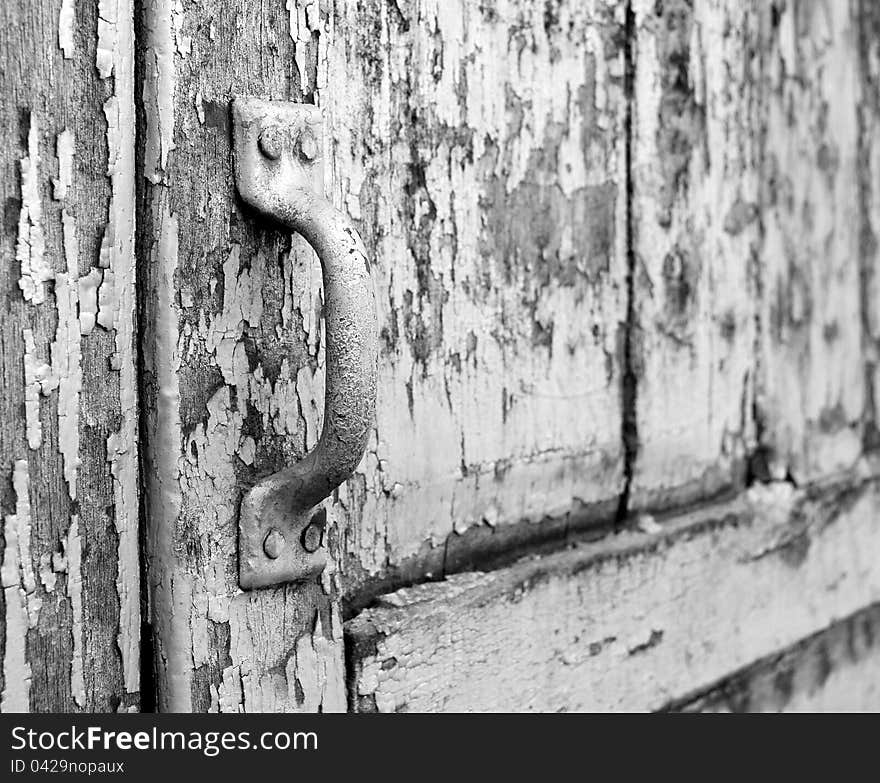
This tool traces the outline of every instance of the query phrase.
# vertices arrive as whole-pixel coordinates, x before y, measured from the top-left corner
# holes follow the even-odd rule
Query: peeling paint
[[[32,329],[23,329],[23,336],[25,350],[23,360],[24,366],[26,430],[29,449],[37,450],[42,444],[42,425],[40,417],[40,396],[49,394],[58,384],[58,378],[54,376],[50,365],[39,360],[36,356],[36,347]]]
[[[290,22],[289,29],[290,38],[296,42],[295,51],[295,61],[299,72],[303,78],[308,73],[306,60],[307,54],[307,44],[311,41],[312,33],[320,31],[319,9],[316,0],[301,0],[293,4],[288,2],[287,7]]]
[[[183,4],[181,0],[175,0],[171,10],[174,32],[175,49],[178,55],[185,58],[190,55],[192,48],[192,37],[184,35],[183,30],[185,19]]]
[[[99,0],[98,11],[98,36],[96,54],[96,66],[100,77],[105,79],[111,77],[116,60],[120,55],[125,56],[126,50],[120,44],[118,40],[118,26],[117,22],[119,9],[118,4],[119,0]]]
[[[71,665],[71,689],[74,700],[80,707],[85,705],[85,689],[83,669],[83,608],[82,585],[82,566],[81,562],[82,546],[79,529],[79,519],[77,514],[71,516],[64,552],[67,563],[67,593],[71,604],[72,618],[71,633],[73,641],[73,655]]]
[[[128,692],[137,692],[140,687],[139,649],[140,643],[140,608],[138,569],[139,555],[138,532],[138,417],[136,391],[137,383],[135,363],[124,359],[132,354],[135,336],[135,263],[134,240],[135,179],[134,134],[134,31],[130,20],[116,24],[119,7],[112,7],[114,93],[103,105],[107,123],[108,175],[111,182],[109,217],[101,247],[100,265],[104,270],[98,293],[98,325],[115,332],[115,356],[110,356],[110,369],[118,372],[121,422],[120,429],[107,438],[107,457],[114,482],[114,521],[118,539],[118,569],[116,585],[120,603],[120,620],[118,643],[122,656],[124,685]]]
[[[41,224],[42,212],[39,185],[39,139],[36,118],[31,114],[28,136],[28,156],[20,160],[22,184],[22,205],[19,221],[16,254],[21,270],[19,285],[25,299],[37,305],[45,301],[45,282],[51,280],[53,276],[51,265],[45,256],[45,240]]]
[[[289,695],[292,702],[300,702],[294,687],[298,684],[302,697],[299,708],[306,713],[331,712],[344,712],[346,708],[344,696],[345,692],[344,679],[341,663],[343,659],[340,640],[336,641],[326,638],[318,615],[313,633],[302,636],[297,642],[295,658],[291,658],[288,664],[287,679],[289,687],[293,692]]]
[[[71,501],[77,498],[77,474],[81,462],[79,452],[79,404],[82,387],[81,345],[80,326],[77,313],[79,294],[77,274],[78,260],[74,219],[62,209],[62,221],[67,271],[56,275],[55,292],[58,320],[55,340],[51,347],[52,374],[58,379],[58,447],[63,459],[63,470]]]
[[[44,590],[48,593],[54,592],[57,581],[57,573],[54,569],[52,555],[47,552],[42,552],[39,557],[39,580]]]
[[[87,275],[78,279],[79,297],[79,312],[80,330],[82,335],[87,335],[92,332],[97,321],[98,305],[98,291],[103,278],[103,271],[97,268],[91,268]]]
[[[5,606],[5,632],[6,646],[3,660],[4,676],[4,689],[0,698],[0,711],[5,712],[28,712],[31,669],[26,657],[27,629],[33,625],[39,607],[34,605],[34,592],[36,587],[30,550],[31,525],[30,510],[28,465],[26,460],[16,460],[12,480],[16,499],[15,514],[6,516],[4,530],[5,546],[0,578],[4,592]]]
[[[296,4],[296,0],[286,0],[285,6],[289,17],[289,35],[292,41],[296,42],[298,38],[298,25]]]
[[[57,179],[53,179],[53,197],[57,200],[64,200],[67,195],[67,190],[71,183],[74,149],[74,133],[66,128],[56,137],[56,153],[58,161],[59,175]]]
[[[327,611],[341,588],[329,574],[320,584],[241,593],[236,579],[236,510],[241,495],[243,474],[294,459],[316,432],[324,361],[320,322],[320,266],[301,238],[275,240],[238,217],[233,194],[212,184],[228,160],[224,155],[217,167],[197,139],[216,134],[220,150],[225,142],[226,107],[219,96],[242,90],[243,71],[232,68],[229,83],[217,73],[208,73],[186,54],[185,31],[195,31],[213,8],[168,0],[150,0],[145,7],[145,172],[155,235],[145,294],[150,298],[146,366],[156,382],[156,396],[145,403],[149,431],[146,475],[151,542],[150,585],[157,651],[160,710],[243,712],[345,709],[342,641],[326,623]],[[252,33],[264,23],[264,51],[269,77],[264,86],[298,98],[304,89],[314,98],[315,34],[323,18],[317,3],[310,10],[289,8],[297,17],[297,40],[292,47],[285,19],[273,30],[259,7],[243,6],[237,19],[215,14],[206,31],[219,42],[233,33],[232,47],[249,49]],[[205,157],[210,183],[204,194],[190,189],[185,178],[168,175],[193,153]],[[300,398],[314,410],[309,433],[300,414]],[[300,315],[312,331],[304,357]],[[302,68],[303,88],[291,63],[297,58]],[[305,357],[312,389],[299,371]],[[179,160],[171,150],[174,138],[184,151]]]
[[[387,339],[378,430],[358,475],[327,513],[351,524],[344,537],[345,554],[373,571],[467,526],[551,513],[617,490],[620,476],[615,328],[624,313],[617,242],[621,242],[623,74],[616,3],[569,4],[551,30],[534,3],[506,0],[493,9],[427,0],[414,5],[367,7],[356,4],[289,3],[273,29],[260,30],[264,92],[300,99],[299,90],[327,110],[329,196],[367,226]],[[319,433],[323,377],[320,281],[296,237],[290,250],[216,191],[227,161],[223,148],[201,143],[217,130],[208,107],[215,96],[252,88],[250,77],[222,62],[210,73],[176,52],[178,30],[195,30],[195,7],[184,2],[182,21],[174,0],[150,0],[145,7],[146,176],[152,183],[150,213],[160,239],[150,262],[150,311],[167,311],[168,321],[151,325],[163,352],[146,361],[161,390],[148,415],[151,434],[150,521],[164,536],[152,567],[164,709],[288,710],[320,703],[321,655],[339,656],[333,629],[297,615],[304,603],[335,600],[342,577],[329,569],[318,596],[283,588],[265,595],[236,592],[234,509],[245,481],[300,455]],[[214,15],[217,38],[247,50],[257,9],[247,7],[234,20]],[[583,230],[596,239],[589,252],[578,252],[580,234],[555,231],[567,210],[597,210]],[[510,225],[533,236],[525,254],[496,241]],[[229,641],[213,639],[209,615],[220,605],[228,609]],[[166,410],[164,373],[179,362],[177,409]],[[180,248],[164,252],[171,203],[181,224]],[[194,187],[177,167],[188,166],[204,162],[210,182]],[[504,216],[509,193],[518,196],[515,214]],[[488,219],[474,205],[491,196]],[[158,499],[173,486],[174,508]],[[183,154],[166,154],[174,137]],[[217,6],[198,7],[205,20]]]
[[[414,4],[387,4],[383,13],[355,4],[342,6],[332,17],[324,78],[335,87],[321,94],[328,120],[333,200],[362,221],[364,237],[374,258],[383,339],[375,447],[361,465],[362,493],[352,481],[346,493],[352,520],[345,547],[367,574],[377,573],[473,527],[540,519],[615,500],[624,483],[617,324],[626,320],[626,238],[624,36],[623,6],[614,2],[554,3],[546,17],[542,3],[502,0],[489,6],[425,0]],[[307,378],[301,378],[299,397],[308,404]],[[357,590],[357,577],[347,572],[346,588]]]
[[[146,133],[144,159],[144,174],[151,183],[161,182],[169,154],[174,148],[174,49],[172,26],[172,11],[168,0],[148,0],[145,4],[144,14],[147,20],[145,42],[147,59],[142,97],[146,118]]]
[[[876,524],[880,487],[877,476],[864,483],[851,473],[820,491],[791,491],[791,485],[665,518],[661,535],[629,531],[547,555],[525,558],[510,567],[458,575],[393,592],[346,624],[351,692],[357,710],[451,712],[650,711],[660,709],[671,699],[695,692],[764,656],[777,656],[779,650],[880,599],[880,570],[877,565],[880,530]],[[754,557],[794,526],[806,523],[817,539],[796,568],[776,557]]]
[[[15,113],[25,153],[10,144],[5,165],[21,167],[21,198],[8,198],[7,209],[20,206],[15,257],[8,266],[28,306],[13,308],[3,326],[7,360],[24,378],[12,387],[3,437],[8,461],[17,457],[9,500],[16,500],[16,511],[6,519],[3,585],[7,606],[2,710],[95,711],[138,708],[140,686],[140,662],[137,437],[134,309],[134,8],[131,0],[101,0],[88,9],[72,0],[57,0],[53,5],[23,5]],[[90,35],[96,55],[89,62],[79,62],[81,35]],[[107,138],[81,139],[82,129],[100,131],[106,119]],[[93,246],[102,229],[105,237],[99,253]],[[102,439],[109,435],[106,465]],[[100,313],[103,330],[93,334]],[[91,34],[83,27],[92,16]]]

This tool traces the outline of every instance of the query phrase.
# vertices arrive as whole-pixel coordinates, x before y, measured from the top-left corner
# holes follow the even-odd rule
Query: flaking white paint
[[[161,182],[168,155],[174,148],[174,55],[175,47],[172,29],[172,6],[168,0],[149,0],[145,4],[144,17],[147,21],[145,29],[146,63],[142,97],[146,119],[146,131],[144,161],[144,174],[151,183]]]
[[[62,51],[65,59],[72,59],[75,51],[74,37],[75,19],[75,0],[62,0],[59,16],[58,43],[59,47]]]
[[[3,582],[7,605],[4,710],[27,710],[30,667],[38,662],[27,657],[27,632],[41,620],[40,606],[51,593],[54,607],[65,607],[58,590],[66,588],[70,609],[57,615],[60,646],[50,660],[39,662],[41,677],[65,677],[68,654],[72,704],[88,709],[118,695],[127,709],[136,704],[140,685],[139,646],[140,640],[137,520],[138,507],[136,378],[134,356],[134,12],[132,0],[102,0],[98,5],[96,70],[62,65],[72,84],[56,107],[45,100],[54,92],[36,91],[23,132],[27,132],[27,155],[21,162],[21,209],[16,250],[24,301],[44,307],[22,310],[24,432],[30,452],[15,463],[16,512],[6,519]],[[119,634],[110,657],[119,649],[124,682],[88,659],[96,629],[83,627],[84,604],[97,599],[84,590],[89,575],[92,585],[114,572],[120,605]],[[76,138],[64,121],[100,125],[101,116],[81,117],[77,96],[96,87],[103,93],[98,77],[113,79],[106,85],[113,93],[105,105],[111,200],[102,204],[102,170],[89,171],[75,164]],[[120,547],[109,562],[90,562],[90,575],[83,574],[81,520],[95,519],[90,510],[99,505],[99,517],[111,503]],[[90,233],[105,209],[107,223],[98,266],[80,278],[78,234]],[[61,0],[56,41],[65,60],[76,56],[77,18],[82,8],[73,0]],[[109,468],[100,464],[101,445],[82,451],[79,434],[82,405],[91,434],[109,421],[122,423],[108,440]],[[34,64],[48,63],[47,86],[54,84],[60,55],[54,51],[54,24],[34,32],[34,42],[45,53]],[[101,485],[97,496],[80,498],[77,483],[82,460],[89,460],[89,474]],[[66,683],[32,694],[41,705],[58,698],[69,709]],[[107,340],[82,340],[93,332],[100,313],[103,328],[111,329],[115,351],[106,351]],[[95,388],[109,392],[107,410],[94,410]],[[83,378],[83,354],[87,346],[93,372]],[[30,512],[27,484],[41,503]],[[45,9],[34,7],[32,19],[43,23]],[[114,497],[106,497],[103,488],[111,475]],[[90,509],[88,515],[80,518],[73,500]],[[55,131],[53,162],[49,152],[50,133]],[[114,409],[117,389],[121,407],[118,418]],[[55,536],[61,538],[61,549],[51,549]],[[50,191],[56,205],[43,201]],[[30,552],[32,515],[34,551]],[[41,148],[51,161],[41,161]],[[117,376],[106,378],[104,368]]]
[[[20,160],[22,203],[19,221],[16,254],[21,270],[19,285],[25,299],[36,305],[45,301],[45,282],[52,279],[52,268],[45,256],[45,240],[41,223],[42,213],[39,184],[39,143],[38,124],[35,116],[31,115],[28,136],[28,156]]]
[[[75,513],[71,518],[64,549],[67,569],[67,594],[70,600],[72,616],[71,632],[73,643],[73,655],[71,665],[71,691],[76,704],[82,707],[85,703],[85,689],[83,669],[83,616],[82,571],[81,566],[82,546],[79,529],[79,517]]]
[[[507,0],[485,8],[468,3],[424,0],[396,9],[389,4],[370,11],[348,4],[328,22],[325,79],[332,87],[321,96],[327,118],[332,200],[367,225],[381,226],[373,242],[380,328],[390,339],[381,359],[375,446],[359,468],[366,496],[351,493],[362,528],[348,543],[366,573],[376,573],[474,526],[535,521],[615,497],[623,487],[617,325],[625,320],[624,51],[613,43],[624,26],[621,5],[602,1],[556,4],[551,25],[535,3]],[[539,217],[566,199],[577,205],[601,192],[605,216],[579,215],[571,231]],[[545,231],[553,248],[501,248],[508,218],[516,209],[535,236]],[[355,32],[374,12],[377,16],[370,45],[379,62],[365,73]],[[578,231],[606,236],[594,254]]]
[[[184,58],[190,55],[192,48],[192,38],[184,34],[183,29],[185,21],[185,17],[183,4],[181,0],[175,0],[171,8],[175,47],[177,54]]]
[[[114,482],[114,523],[118,539],[118,568],[116,585],[120,603],[119,649],[122,655],[124,684],[127,691],[136,693],[140,686],[139,648],[140,644],[140,602],[138,586],[138,492],[137,409],[135,363],[130,360],[134,347],[135,307],[135,268],[134,235],[135,182],[134,49],[133,10],[130,0],[102,0],[100,6],[98,57],[99,71],[103,79],[114,74],[114,93],[106,101],[103,108],[107,125],[108,175],[111,185],[108,219],[101,247],[99,263],[103,273],[97,295],[98,305],[97,324],[115,333],[115,354],[109,359],[110,369],[118,372],[121,423],[119,429],[107,438],[107,457]]]
[[[103,271],[98,268],[91,268],[87,274],[78,280],[79,296],[79,312],[80,330],[82,335],[87,335],[92,332],[97,322],[98,306],[98,291],[103,278]]]
[[[58,384],[58,379],[53,374],[51,366],[37,358],[35,341],[32,329],[23,329],[23,338],[25,349],[23,360],[24,364],[26,432],[29,449],[37,450],[42,444],[42,424],[40,416],[40,396],[49,394]]]
[[[316,616],[314,633],[303,635],[297,642],[295,655],[288,662],[287,680],[289,689],[293,691],[297,683],[304,697],[300,710],[307,713],[328,712],[342,712],[346,710],[342,643],[342,639],[333,639],[326,636],[319,616]],[[296,701],[296,693],[291,691],[289,698],[292,703]]]
[[[66,254],[67,271],[56,275],[55,292],[58,319],[55,339],[51,347],[52,372],[58,381],[58,447],[63,459],[63,471],[71,500],[75,500],[77,495],[77,474],[81,462],[79,451],[79,408],[82,386],[81,339],[77,308],[78,300],[77,257],[74,251],[72,255]],[[67,253],[71,253],[76,247],[75,241],[69,242],[68,237],[75,229],[72,218],[63,210],[62,215],[64,236]]]
[[[119,27],[118,23],[119,7],[119,0],[99,0],[98,13],[98,24],[96,58],[96,66],[100,77],[105,79],[111,76],[118,57],[127,54],[118,41]],[[126,26],[125,20],[122,27]]]
[[[66,128],[56,137],[56,154],[58,161],[59,177],[53,180],[53,197],[57,200],[64,200],[67,195],[67,190],[71,183],[74,151],[75,146],[74,133]]]
[[[0,579],[4,591],[5,607],[5,651],[3,660],[4,676],[4,689],[0,698],[0,712],[28,712],[31,669],[26,657],[26,645],[27,633],[38,610],[34,603],[34,593],[36,586],[30,550],[31,527],[28,464],[26,460],[17,460],[14,464],[12,482],[16,500],[14,514],[6,516],[4,529],[5,547]]]

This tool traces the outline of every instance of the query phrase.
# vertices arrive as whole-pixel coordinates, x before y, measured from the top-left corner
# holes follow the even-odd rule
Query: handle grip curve
[[[316,252],[322,266],[326,355],[324,421],[318,444],[298,462],[263,479],[244,496],[240,513],[239,566],[241,587],[253,587],[310,577],[324,568],[324,551],[310,551],[304,536],[309,511],[351,475],[364,455],[375,416],[378,348],[377,314],[369,262],[362,241],[350,220],[314,189],[315,174],[319,171],[320,114],[315,106],[237,98],[233,103],[235,177],[239,193],[246,204],[273,223],[301,234]],[[270,554],[266,545],[270,534],[282,536],[281,552],[275,544]]]

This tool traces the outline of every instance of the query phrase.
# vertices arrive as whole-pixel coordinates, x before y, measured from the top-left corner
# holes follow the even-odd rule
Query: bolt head
[[[301,540],[303,548],[309,553],[314,553],[320,548],[323,534],[323,525],[317,523],[313,521],[304,529]]]
[[[284,536],[281,532],[273,528],[267,534],[264,540],[263,545],[264,553],[271,559],[277,559],[282,552],[285,544]]]
[[[317,156],[317,141],[310,129],[306,128],[303,132],[300,139],[300,152],[303,159],[310,162],[314,160]]]
[[[259,147],[264,156],[272,160],[276,160],[280,158],[283,150],[283,136],[281,130],[275,127],[270,127],[263,130],[259,138]]]

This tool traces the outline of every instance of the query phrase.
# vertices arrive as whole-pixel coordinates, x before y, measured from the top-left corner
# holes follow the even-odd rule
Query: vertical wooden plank
[[[800,483],[851,465],[861,452],[865,397],[860,266],[861,171],[860,150],[867,129],[860,129],[860,20],[857,3],[811,2],[775,4],[767,11],[765,24],[766,132],[763,173],[762,220],[765,233],[761,269],[761,386],[758,390],[759,427],[769,475],[778,479],[788,476]]]
[[[858,4],[806,0],[794,3],[636,2],[634,148],[635,346],[638,446],[631,490],[636,506],[688,501],[751,480],[790,480],[802,484],[850,467],[861,454],[866,420],[872,417],[866,402],[862,312],[871,312],[870,295],[861,293],[865,266],[858,258],[874,251],[860,227],[874,219],[863,192],[871,174],[864,150],[871,131],[858,125],[866,110],[861,93]]]
[[[625,206],[624,4],[602,0],[500,0],[488,3],[433,1],[398,2],[333,3],[328,54],[328,83],[321,100],[328,113],[334,160],[333,197],[353,214],[375,259],[382,342],[376,440],[357,476],[340,495],[348,520],[345,542],[347,588],[412,562],[419,573],[446,568],[447,544],[465,531],[491,533],[513,523],[578,518],[613,519],[622,487],[620,326],[626,320]]]
[[[273,231],[240,210],[233,184],[229,103],[234,94],[313,102],[325,67],[321,54],[324,17],[314,2],[190,2],[150,0],[142,8],[143,124],[140,255],[144,260],[141,304],[145,317],[143,405],[145,409],[149,579],[159,709],[169,711],[330,711],[344,709],[342,630],[338,612],[336,576],[331,566],[317,582],[242,593],[237,585],[237,511],[242,492],[255,479],[299,458],[317,437],[317,409],[324,397],[303,398],[301,377],[321,376],[319,266],[302,239]]]
[[[756,445],[752,406],[755,385],[756,295],[754,269],[760,249],[760,65],[758,4],[715,0],[635,0],[634,60],[632,241],[634,316],[631,359],[636,377],[635,417],[638,439],[631,490],[634,505],[665,505],[713,494],[743,479],[746,456]]]
[[[866,420],[865,445],[867,449],[876,449],[880,444],[880,432],[878,420],[880,381],[880,276],[878,248],[880,244],[880,5],[866,0],[861,0],[858,4],[858,37],[860,86],[858,175],[859,199],[859,240],[861,283],[861,309],[864,331],[863,349],[866,373]]]
[[[134,79],[132,3],[127,0],[90,1],[44,0],[26,3],[5,3],[0,10],[0,121],[5,142],[0,158],[4,222],[0,242],[0,380],[0,514],[3,524],[0,708],[4,711],[109,711],[139,708],[139,601],[136,364],[134,350]]]

